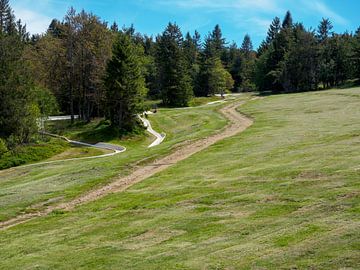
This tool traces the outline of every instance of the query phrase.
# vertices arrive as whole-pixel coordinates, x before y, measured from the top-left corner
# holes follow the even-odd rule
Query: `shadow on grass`
[[[122,139],[123,138],[136,136],[144,133],[145,129],[139,121],[138,124],[133,131],[121,130],[115,127],[111,126],[109,121],[105,120],[101,120],[96,126],[92,127],[88,130],[82,131],[76,134],[76,139],[85,142],[89,143],[94,144],[101,142],[108,142],[114,140]]]

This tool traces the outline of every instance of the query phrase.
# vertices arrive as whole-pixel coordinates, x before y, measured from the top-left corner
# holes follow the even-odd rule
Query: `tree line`
[[[7,147],[30,142],[32,134],[37,132],[37,121],[39,117],[59,111],[73,116],[78,115],[84,121],[89,121],[94,117],[105,117],[119,130],[130,131],[138,125],[136,114],[144,110],[143,102],[146,98],[162,100],[163,105],[172,107],[187,106],[193,96],[208,96],[230,92],[258,91],[265,93],[281,93],[307,91],[333,87],[342,84],[350,79],[357,80],[360,76],[360,28],[354,33],[334,33],[332,24],[329,19],[322,19],[317,29],[306,29],[302,23],[293,22],[291,13],[287,12],[283,20],[275,17],[268,29],[267,36],[258,49],[254,50],[250,36],[246,34],[240,46],[233,42],[229,44],[223,36],[219,24],[202,39],[198,32],[183,34],[177,24],[169,23],[163,32],[155,37],[144,35],[137,32],[133,26],[119,28],[116,23],[109,25],[96,15],[83,11],[77,12],[71,7],[62,21],[53,19],[44,34],[30,36],[19,19],[17,22],[8,0],[0,0],[0,136]]]

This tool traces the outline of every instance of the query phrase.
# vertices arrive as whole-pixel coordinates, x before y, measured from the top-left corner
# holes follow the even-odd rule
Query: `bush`
[[[7,151],[8,153],[8,150],[6,144],[4,140],[0,138],[0,159]]]

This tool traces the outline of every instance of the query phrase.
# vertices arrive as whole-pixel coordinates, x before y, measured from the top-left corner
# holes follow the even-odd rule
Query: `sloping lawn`
[[[161,173],[134,186],[125,192],[110,195],[102,199],[80,207],[72,212],[59,212],[0,232],[0,264],[3,269],[138,269],[360,269],[360,191],[360,88],[273,96],[249,102],[238,110],[255,118],[255,124],[243,133],[218,143]]]

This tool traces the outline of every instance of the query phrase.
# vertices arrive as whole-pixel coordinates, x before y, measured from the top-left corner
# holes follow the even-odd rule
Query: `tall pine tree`
[[[111,125],[121,131],[131,131],[135,129],[138,123],[136,114],[142,112],[143,108],[143,103],[146,93],[143,65],[144,58],[143,49],[140,45],[136,45],[129,35],[121,33],[119,33],[113,49],[113,57],[109,62],[106,71],[106,77],[105,81],[106,89],[106,93],[107,115],[111,122]]]
[[[193,93],[191,81],[186,63],[183,46],[183,37],[179,27],[175,24],[169,23],[162,35],[158,37],[157,61],[159,73],[159,80],[162,99],[164,104],[170,106],[187,106]]]

